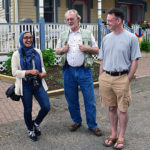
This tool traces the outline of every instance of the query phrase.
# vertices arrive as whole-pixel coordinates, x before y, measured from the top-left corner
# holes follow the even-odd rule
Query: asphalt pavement
[[[85,118],[84,106],[83,102],[82,93],[79,94],[80,98],[81,111],[82,115],[83,122],[81,127],[75,132],[70,132],[68,128],[72,123],[68,110],[65,98],[63,94],[50,97],[51,106],[51,110],[47,116],[41,124],[42,134],[37,142],[32,142],[28,137],[26,128],[23,119],[18,120],[11,122],[0,124],[0,150],[107,150],[112,149],[112,147],[108,148],[104,147],[102,144],[105,138],[109,136],[111,132],[110,127],[108,115],[108,108],[102,108],[100,104],[99,89],[95,87],[95,95],[97,106],[97,121],[100,128],[103,131],[104,135],[100,137],[97,137],[91,133],[88,129]],[[131,84],[132,96],[132,103],[129,109],[129,120],[125,138],[125,145],[124,150],[150,150],[150,77],[144,77],[142,78],[134,79]]]

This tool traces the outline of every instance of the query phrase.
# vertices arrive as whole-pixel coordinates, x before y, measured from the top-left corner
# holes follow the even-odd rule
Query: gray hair
[[[74,9],[71,9],[67,11],[66,12],[64,16],[65,16],[65,22],[66,20],[67,15],[71,12],[73,12],[79,20],[80,23],[81,17],[78,12],[78,11]]]

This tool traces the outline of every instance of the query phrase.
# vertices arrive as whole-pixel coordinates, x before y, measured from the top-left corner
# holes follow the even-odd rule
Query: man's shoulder
[[[126,30],[124,32],[124,36],[125,34],[127,38],[128,36],[130,40],[135,40],[136,41],[137,40],[138,42],[138,37],[135,37],[137,36],[133,33]]]
[[[108,40],[106,39],[112,38],[113,34],[113,32],[111,32],[107,34],[103,37],[103,40]]]
[[[60,35],[60,39],[63,39],[66,38],[64,39],[68,38],[69,34],[70,31],[68,30],[63,31]]]
[[[90,31],[87,29],[80,29],[82,37],[83,38],[87,38],[91,39],[92,34],[91,31]]]
[[[134,33],[131,32],[125,29],[124,30],[124,34],[126,34],[126,35],[135,37]]]

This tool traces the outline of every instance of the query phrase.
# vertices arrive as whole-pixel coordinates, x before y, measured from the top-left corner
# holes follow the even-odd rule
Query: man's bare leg
[[[115,106],[111,107],[109,107],[109,116],[111,128],[112,133],[110,137],[115,139],[116,137],[117,139],[117,133],[118,119],[117,107]],[[105,143],[107,144],[111,144],[111,141],[106,140]]]
[[[128,111],[126,112],[121,112],[120,110],[120,118],[119,116],[120,122],[120,131],[118,139],[119,141],[123,141],[124,143],[124,138],[127,125],[128,121]],[[121,148],[119,147],[123,147],[123,144],[115,144],[114,147]]]

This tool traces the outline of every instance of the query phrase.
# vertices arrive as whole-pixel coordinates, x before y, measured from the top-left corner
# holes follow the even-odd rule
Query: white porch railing
[[[9,23],[11,24],[5,23],[0,23],[0,54],[7,53],[11,52],[9,51],[14,51],[18,49],[19,47],[19,38],[21,31],[25,30],[29,30],[34,33],[35,39],[35,46],[36,48],[40,48],[40,38],[42,37],[39,35],[43,33],[40,33],[40,24],[38,23],[25,24],[17,23]],[[61,33],[67,29],[68,28],[67,25],[62,23],[58,24],[51,23],[51,24],[46,23],[45,26],[45,48],[51,48],[55,49],[56,47],[57,41]],[[98,25],[97,23],[93,24],[88,24],[88,23],[86,24],[81,24],[81,28],[87,29],[91,31],[93,34],[96,40],[97,43],[98,39]],[[150,29],[144,29],[146,30],[142,30],[143,35],[143,39],[150,41]],[[102,25],[101,28],[101,36],[100,34],[102,40],[107,33],[107,30],[105,26]],[[132,28],[134,33],[138,33],[139,27],[139,25],[134,25]],[[127,27],[125,27],[126,29],[131,31],[132,30]]]
[[[144,29],[146,30],[142,30],[143,36],[143,40],[147,40],[150,41],[150,29]]]
[[[68,29],[69,29],[67,25],[65,24],[50,24],[46,23],[45,26],[45,47],[46,49],[51,48],[55,49],[57,45],[57,42],[59,38],[61,33]],[[98,25],[96,24],[81,24],[81,26],[80,24],[81,28],[90,30],[93,34],[95,38],[96,42],[97,42],[98,38]],[[60,60],[60,56],[56,56],[56,63],[57,65]],[[93,56],[95,60],[96,58],[97,60],[97,56]]]
[[[11,51],[17,50],[19,47],[19,39],[20,33],[24,30],[31,30],[29,31],[34,32],[35,38],[35,47],[40,48],[40,41],[39,43],[40,39],[39,28],[39,24],[21,24],[13,23],[9,24],[3,23],[4,24],[0,24],[0,53],[7,53]]]
[[[64,24],[47,24],[46,22],[45,27],[45,47],[46,49],[50,48],[54,48],[55,50],[57,42],[57,41],[60,36],[60,35],[63,31],[67,30],[67,26]]]
[[[4,23],[0,24],[0,53],[9,53],[10,51],[14,51],[18,49],[19,47],[19,37],[21,32],[25,30],[29,30],[34,33],[35,39],[35,46],[36,48],[40,48],[40,24],[30,23],[32,24],[24,24],[14,23],[6,24],[8,23]],[[61,33],[67,29],[68,29],[67,25],[65,24],[50,24],[46,23],[45,26],[45,47],[46,49],[51,48],[55,49],[56,47],[57,41],[60,36],[60,32]],[[81,28],[90,30],[93,34],[97,42],[98,38],[98,26],[95,22],[95,24],[81,24]]]
[[[132,28],[134,32],[134,33],[138,33],[140,26],[141,25],[135,24],[131,26],[133,27]]]
[[[57,41],[60,36],[61,33],[66,30],[69,29],[67,25],[65,24],[46,24],[45,27],[45,46],[46,50],[48,48],[54,48],[55,50],[57,43]],[[90,30],[93,34],[95,38],[96,42],[98,38],[98,28],[97,24],[81,24],[81,28]]]
[[[143,40],[147,40],[150,41],[150,29],[148,28],[146,29],[142,29],[143,36]],[[135,31],[133,32],[138,34],[139,32],[140,25],[136,24],[134,25],[132,25],[132,29]]]

